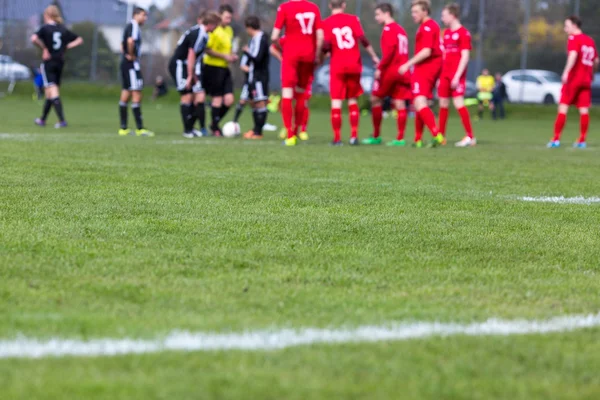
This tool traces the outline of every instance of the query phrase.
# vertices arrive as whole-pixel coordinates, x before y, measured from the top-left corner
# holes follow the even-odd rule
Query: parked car
[[[10,56],[4,55],[0,55],[0,81],[27,80],[31,79],[31,74],[30,69],[26,66],[18,63],[13,60]]]
[[[508,99],[511,102],[537,103],[540,104],[555,104],[559,101],[562,87],[561,77],[556,73],[550,71],[538,70],[531,70],[515,70],[507,72],[502,79],[506,87]]]
[[[595,104],[600,104],[600,73],[596,73],[594,76],[594,79],[592,83],[592,102]]]
[[[325,64],[316,71],[313,86],[313,92],[318,93],[329,93],[330,89],[330,64]],[[371,93],[374,81],[374,68],[368,65],[363,65],[363,70],[361,76],[361,82],[363,89],[366,93]]]

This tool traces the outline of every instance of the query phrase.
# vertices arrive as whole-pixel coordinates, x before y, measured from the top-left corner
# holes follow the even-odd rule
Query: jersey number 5
[[[302,34],[309,35],[313,35],[313,29],[316,16],[314,12],[306,12],[302,13],[299,13],[295,16],[301,26]]]
[[[62,36],[61,32],[54,32],[53,35],[53,48],[54,50],[58,50],[61,48],[62,44]]]
[[[339,49],[350,49],[354,48],[356,43],[353,34],[351,27],[346,26],[342,28],[335,28],[331,31],[336,37],[337,45]]]
[[[596,55],[595,52],[594,48],[591,46],[587,46],[583,45],[581,49],[582,53],[582,63],[587,66],[593,67],[594,65],[594,60]]]

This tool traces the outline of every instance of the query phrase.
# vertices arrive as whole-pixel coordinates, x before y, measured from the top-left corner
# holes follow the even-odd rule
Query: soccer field
[[[39,105],[22,97],[0,99],[0,399],[600,399],[600,189],[600,141],[594,114],[588,150],[574,150],[568,145],[577,138],[577,117],[570,117],[562,149],[548,150],[544,147],[552,132],[553,110],[530,108],[516,112],[505,123],[485,120],[474,125],[480,142],[477,148],[404,149],[381,147],[329,147],[329,113],[314,111],[310,126],[311,142],[294,148],[283,148],[273,132],[263,141],[182,138],[177,105],[144,105],[146,125],[157,132],[156,138],[117,137],[117,101],[64,99],[69,128],[60,131],[32,126]],[[462,138],[458,117],[452,112],[449,133],[451,142]],[[395,122],[391,119],[384,121],[384,138],[393,139]],[[362,138],[370,134],[370,118],[362,118]],[[249,111],[241,126],[249,129]]]

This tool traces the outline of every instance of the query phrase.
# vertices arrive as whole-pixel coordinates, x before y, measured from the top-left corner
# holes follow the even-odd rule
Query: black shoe
[[[333,141],[330,145],[334,147],[339,147],[343,146],[343,142],[341,141]]]
[[[349,142],[350,146],[359,146],[360,144],[359,140],[357,139],[359,138],[351,138]]]

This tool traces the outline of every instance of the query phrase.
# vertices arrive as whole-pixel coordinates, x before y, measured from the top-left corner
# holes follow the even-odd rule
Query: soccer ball
[[[229,138],[233,138],[239,136],[241,133],[241,128],[239,124],[235,122],[229,122],[224,125],[222,130],[223,136]]]

